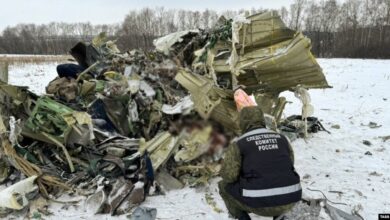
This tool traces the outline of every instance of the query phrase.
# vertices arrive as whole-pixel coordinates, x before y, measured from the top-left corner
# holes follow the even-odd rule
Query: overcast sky
[[[232,9],[249,8],[253,7],[258,8],[273,8],[278,9],[282,6],[289,6],[294,0],[0,0],[0,31],[8,26],[12,26],[19,23],[35,23],[37,24],[48,23],[52,21],[77,22],[90,22],[94,24],[108,24],[121,22],[129,10],[133,9],[137,9],[145,7],[152,7],[163,6],[166,8],[178,8],[200,10],[208,8],[220,11],[228,9]]]

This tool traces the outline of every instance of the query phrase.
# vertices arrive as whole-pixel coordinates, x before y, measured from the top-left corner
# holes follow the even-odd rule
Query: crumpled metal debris
[[[294,115],[287,117],[279,126],[279,131],[288,137],[292,141],[300,137],[306,137],[307,133],[316,133],[319,131],[324,131],[330,134],[330,132],[326,130],[318,118],[314,117],[310,117],[304,118],[300,115]]]
[[[361,220],[362,218],[357,215],[353,214],[349,214],[334,206],[329,204],[329,201],[322,199],[310,199],[304,198],[301,202],[297,203],[289,212],[285,213],[285,216],[290,219],[319,219],[342,220]]]
[[[169,55],[170,51],[171,49],[172,51],[172,46],[177,43],[179,43],[183,41],[183,37],[190,34],[195,34],[200,32],[197,30],[190,30],[188,31],[181,31],[169,34],[165,36],[154,40],[153,43],[156,48],[157,51],[162,52],[166,55]]]
[[[231,54],[227,61],[229,65],[230,70],[233,76],[233,86],[237,86],[236,76],[240,75],[240,69],[236,67],[237,63],[238,63],[240,58],[237,52],[236,45],[240,42],[239,37],[239,33],[244,24],[250,24],[252,20],[247,19],[244,15],[240,14],[235,17],[234,18],[232,22],[232,45],[232,49]]]
[[[18,139],[21,134],[22,130],[21,125],[21,121],[20,119],[16,120],[15,117],[11,116],[10,119],[9,124],[10,130],[9,139],[12,145],[17,145],[18,143]]]
[[[177,137],[173,136],[168,132],[163,132],[154,137],[153,139],[143,145],[139,146],[141,151],[146,151],[150,154],[150,158],[152,162],[154,170],[158,170],[159,167],[168,160],[168,159],[179,145],[179,141],[180,137]]]
[[[115,181],[110,187],[109,181],[104,181],[103,177],[99,182],[99,186],[95,193],[88,198],[86,202],[86,208],[91,210],[95,210],[95,214],[102,213],[110,213],[111,215],[115,215],[119,207],[124,201],[130,195],[134,188],[134,185],[130,181],[126,181],[123,177]]]
[[[181,142],[181,144],[182,148],[175,154],[174,158],[177,162],[181,161],[185,162],[189,162],[197,158],[198,158],[209,150],[210,142],[210,137],[212,129],[210,126],[209,126],[202,129],[194,129],[191,133],[186,135]]]
[[[10,174],[10,167],[6,161],[5,162],[4,158],[0,157],[0,184],[1,184],[6,181]]]
[[[37,176],[31,176],[12,185],[1,191],[0,192],[0,208],[7,208],[16,210],[20,210],[27,206],[28,204],[28,199],[26,198],[26,194],[30,193],[37,190],[38,188],[34,181],[36,180]]]
[[[27,176],[42,175],[37,181],[40,192],[47,197],[51,194],[61,193],[60,189],[73,189],[88,196],[87,207],[99,213],[109,213],[113,215],[128,213],[144,201],[146,195],[190,185],[207,184],[209,179],[218,175],[224,147],[241,132],[238,123],[239,112],[234,99],[234,93],[238,88],[254,98],[253,103],[261,107],[266,114],[266,126],[274,130],[291,129],[289,119],[282,119],[282,114],[287,101],[280,93],[287,90],[296,91],[302,99],[306,110],[303,114],[310,122],[310,116],[307,88],[330,88],[322,71],[310,52],[310,41],[300,33],[286,27],[275,11],[246,16],[241,15],[232,20],[221,19],[215,27],[209,30],[191,30],[174,33],[155,40],[156,50],[147,52],[136,50],[120,52],[114,42],[103,33],[99,35],[90,42],[79,42],[69,51],[84,71],[72,78],[56,78],[45,88],[48,95],[38,96],[24,88],[0,82],[0,141],[2,145],[0,163],[8,166],[0,171],[0,181],[6,181],[11,172],[18,170]],[[293,133],[302,132],[299,126]],[[296,118],[292,120],[301,123],[302,119]]]
[[[202,118],[207,119],[211,118],[222,124],[225,127],[233,131],[238,134],[240,133],[239,124],[238,126],[239,115],[234,102],[232,90],[225,90],[215,86],[212,80],[204,76],[193,74],[184,70],[179,70],[175,78],[176,82],[177,81],[192,94],[191,97],[194,103],[194,108]]]
[[[177,114],[181,114],[186,115],[190,113],[193,109],[193,106],[194,104],[191,99],[190,96],[185,96],[184,98],[180,99],[180,101],[173,106],[171,105],[163,104],[162,109],[161,109],[163,113],[171,115]]]

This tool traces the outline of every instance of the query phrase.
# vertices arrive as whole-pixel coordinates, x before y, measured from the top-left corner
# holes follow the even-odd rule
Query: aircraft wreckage
[[[311,119],[312,109],[307,89],[330,88],[320,67],[310,51],[310,40],[300,33],[286,27],[275,11],[245,17],[239,16],[230,20],[221,18],[214,28],[209,30],[192,30],[173,33],[155,40],[155,50],[150,52],[132,50],[121,54],[113,41],[108,40],[104,34],[98,35],[91,43],[79,42],[70,52],[80,66],[85,68],[81,73],[71,77],[56,77],[46,88],[46,95],[39,96],[29,91],[28,88],[0,83],[1,116],[0,121],[1,144],[0,173],[0,184],[7,183],[11,187],[0,192],[0,213],[4,215],[14,210],[22,209],[28,205],[27,194],[39,190],[41,196],[48,199],[67,191],[72,191],[88,197],[87,201],[97,213],[123,214],[128,213],[143,201],[145,195],[159,193],[189,185],[205,184],[212,177],[218,175],[223,150],[233,138],[240,134],[237,108],[234,97],[235,91],[240,90],[253,95],[255,103],[267,114],[267,127],[297,136],[308,131],[316,132],[323,129],[319,122]],[[282,114],[287,101],[280,93],[287,90],[294,92],[303,104],[302,116],[283,119]],[[19,181],[20,185],[11,185]]]

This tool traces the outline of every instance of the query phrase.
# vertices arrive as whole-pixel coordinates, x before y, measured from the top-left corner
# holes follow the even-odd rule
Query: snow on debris
[[[390,135],[390,60],[334,59],[317,59],[323,69],[329,82],[335,88],[322,90],[310,90],[313,105],[315,109],[314,115],[322,120],[323,125],[333,134],[322,132],[311,134],[307,140],[299,139],[292,143],[295,151],[296,167],[301,176],[305,197],[322,198],[322,194],[307,189],[320,190],[332,201],[345,203],[349,205],[334,205],[348,212],[355,210],[366,219],[376,219],[378,214],[388,211],[390,190],[390,140],[384,142],[381,137]],[[164,196],[147,197],[143,206],[153,207],[157,208],[157,219],[229,219],[226,209],[218,193],[217,186],[218,179],[214,179],[210,186],[202,189],[187,188],[170,192]],[[29,86],[35,93],[42,94],[46,85],[56,76],[56,63],[28,64],[20,66],[10,66],[10,84]],[[68,219],[92,218],[97,219],[112,218],[101,214],[95,216],[87,210],[83,210],[82,205],[78,208],[72,207],[63,210],[58,204],[53,205],[54,216],[45,217],[45,219],[56,219],[60,217]],[[293,102],[285,109],[285,115],[300,114],[300,103],[292,93],[284,92],[288,99]],[[222,213],[215,212],[207,203],[205,197],[206,192],[210,193],[216,201],[218,208],[222,209]],[[264,220],[272,218],[258,217],[252,215],[253,219]],[[125,215],[114,218],[125,219]],[[370,127],[370,122],[377,124]],[[368,141],[371,145],[366,144],[362,141]]]

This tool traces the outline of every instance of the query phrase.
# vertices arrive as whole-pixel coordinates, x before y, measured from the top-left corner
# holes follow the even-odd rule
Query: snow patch
[[[346,203],[348,206],[338,205],[334,206],[347,212],[364,207],[358,212],[366,219],[377,219],[378,213],[388,212],[390,205],[388,197],[390,193],[390,141],[385,142],[379,137],[390,135],[390,60],[336,59],[317,59],[323,69],[330,85],[334,87],[333,89],[309,90],[315,115],[332,134],[321,132],[314,134],[310,134],[307,140],[299,139],[292,143],[295,153],[295,166],[301,177],[304,196],[315,198],[323,198],[320,193],[307,190],[311,189],[322,190],[331,201]],[[213,180],[209,186],[201,189],[187,188],[170,192],[163,196],[149,196],[142,205],[157,208],[157,219],[230,219],[225,206],[218,192],[217,183],[219,178]],[[39,94],[43,93],[45,87],[56,75],[56,63],[49,63],[42,65],[10,66],[10,83],[20,85],[26,85]],[[103,215],[94,215],[90,212],[71,206],[64,209],[59,204],[51,204],[51,210],[54,216],[43,217],[47,219],[56,219],[60,218],[73,219],[108,219],[126,219],[125,215],[114,217]],[[293,102],[287,106],[284,116],[301,113],[301,102],[290,92],[284,92],[287,99]],[[205,192],[211,193],[222,213],[215,212],[207,203],[205,199]],[[370,122],[374,122],[381,126],[377,128],[370,128],[366,125]],[[252,219],[259,220],[273,219],[251,215]],[[370,140],[371,146],[364,145],[362,140]],[[365,155],[368,151],[373,155]]]

